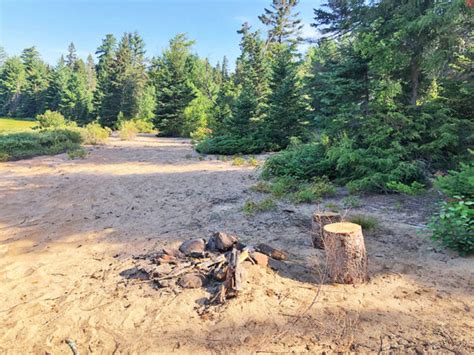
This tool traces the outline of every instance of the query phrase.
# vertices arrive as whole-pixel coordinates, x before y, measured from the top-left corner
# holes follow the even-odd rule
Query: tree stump
[[[324,240],[326,255],[326,259],[329,275],[332,281],[337,283],[350,284],[362,283],[368,281],[368,262],[365,247],[364,239],[361,226],[353,223],[341,222],[343,223],[335,223],[324,226]]]
[[[320,249],[324,249],[324,243],[323,239],[324,235],[323,230],[324,226],[328,224],[337,223],[342,221],[342,218],[340,214],[335,212],[315,212],[312,216],[312,228],[311,233],[313,245],[316,248]]]

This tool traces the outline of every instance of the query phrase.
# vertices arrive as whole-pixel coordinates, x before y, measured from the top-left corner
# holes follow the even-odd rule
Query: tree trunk
[[[311,234],[314,247],[320,249],[324,249],[323,232],[324,225],[340,222],[342,221],[341,215],[339,213],[331,212],[315,212],[312,217],[312,229]]]
[[[410,104],[414,106],[416,106],[417,101],[418,97],[418,93],[420,76],[420,65],[418,56],[417,56],[412,60],[411,65],[411,72],[410,76],[411,86],[411,91]]]
[[[329,275],[332,281],[337,283],[350,284],[363,283],[368,281],[368,262],[365,248],[364,239],[361,226],[356,224],[343,222],[339,223],[329,224],[324,227],[324,240],[326,252],[326,259]]]

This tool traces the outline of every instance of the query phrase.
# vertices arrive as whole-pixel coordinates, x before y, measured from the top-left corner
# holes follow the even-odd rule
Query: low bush
[[[63,115],[59,112],[52,111],[50,110],[46,110],[44,114],[37,115],[36,118],[38,122],[41,129],[47,129],[54,128],[52,129],[62,128],[66,126],[66,121]]]
[[[438,214],[433,217],[429,225],[432,232],[432,240],[436,241],[448,248],[458,251],[462,255],[474,254],[474,202],[459,199],[452,201],[446,201],[442,203]]]
[[[254,192],[267,193],[271,193],[271,184],[267,182],[264,181],[260,181],[251,187],[250,186],[250,190]]]
[[[302,180],[310,180],[315,177],[327,176],[331,180],[339,184],[346,184],[351,191],[387,191],[387,183],[393,181],[411,185],[415,181],[424,181],[424,175],[419,162],[403,161],[402,152],[398,148],[386,149],[372,147],[365,149],[355,148],[353,141],[347,138],[342,138],[338,142],[332,145],[316,142],[295,146],[274,155],[265,162],[262,172],[262,177],[266,179],[282,176],[288,176]]]
[[[80,147],[80,148],[69,150],[67,152],[68,158],[72,160],[77,159],[83,159],[87,156],[87,152],[84,148]]]
[[[79,131],[82,137],[84,144],[97,145],[104,144],[107,139],[110,135],[110,130],[102,127],[99,123],[94,122],[90,123],[83,128],[80,128]]]
[[[431,220],[429,226],[432,232],[431,239],[449,248],[457,251],[462,255],[474,254],[474,165],[472,164],[462,164],[459,171],[450,171],[448,175],[436,178],[435,186],[441,189],[448,199],[442,202],[439,211]]]
[[[252,215],[256,213],[266,212],[271,211],[276,209],[276,204],[274,200],[270,198],[267,198],[257,202],[251,200],[247,200],[244,205],[243,208],[244,213],[248,215]]]
[[[265,144],[261,141],[252,137],[236,137],[229,135],[225,136],[221,136],[212,138],[206,138],[196,146],[196,150],[200,153],[209,154],[220,154],[224,155],[247,154],[254,154],[263,152],[265,148]]]
[[[138,129],[136,125],[133,121],[122,121],[119,126],[119,136],[121,140],[134,140],[138,132]]]
[[[398,193],[402,193],[404,194],[413,196],[422,194],[425,190],[425,185],[415,181],[410,184],[405,184],[401,182],[398,182],[392,181],[387,183],[387,187],[390,191]]]
[[[17,133],[0,135],[0,156],[2,160],[15,160],[24,158],[28,158],[40,155],[50,155],[62,153],[71,150],[78,149],[82,141],[80,133],[76,131],[64,129],[56,129],[58,130],[37,131]]]

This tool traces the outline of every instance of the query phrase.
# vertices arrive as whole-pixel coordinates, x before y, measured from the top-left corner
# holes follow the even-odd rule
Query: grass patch
[[[251,200],[247,200],[243,206],[243,210],[246,215],[252,215],[258,213],[271,211],[276,209],[276,205],[275,201],[271,198],[267,198],[257,202]]]
[[[83,148],[81,147],[76,149],[70,150],[67,151],[68,158],[72,160],[79,159],[84,159],[87,155],[87,151]]]
[[[250,187],[250,190],[254,192],[265,193],[271,193],[271,186],[268,182],[260,181],[256,184]]]
[[[379,223],[377,219],[371,216],[363,215],[354,215],[349,218],[350,222],[360,225],[364,231],[370,231],[376,229],[379,225]]]
[[[71,150],[79,149],[82,139],[80,133],[76,131],[61,129],[57,130],[39,131],[5,134],[0,135],[0,157],[3,161],[10,160],[14,160],[33,157],[40,155],[52,155],[62,153]]]
[[[20,132],[31,131],[33,127],[38,126],[38,122],[34,120],[30,119],[0,117],[0,134],[9,133],[16,133]]]

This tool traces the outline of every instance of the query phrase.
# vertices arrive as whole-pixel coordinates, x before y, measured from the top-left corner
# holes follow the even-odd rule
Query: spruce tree
[[[17,116],[19,113],[19,106],[21,102],[21,97],[26,85],[26,72],[22,60],[18,57],[10,57],[4,63],[0,72],[0,115],[7,116]]]
[[[271,43],[296,42],[298,41],[303,25],[301,21],[298,17],[300,13],[292,13],[294,9],[298,4],[299,0],[273,0],[270,9],[266,8],[264,9],[265,13],[259,16],[259,20],[265,25],[269,27],[268,34],[268,38],[267,42]]]
[[[24,95],[22,95],[20,114],[24,117],[34,117],[38,114],[44,112],[45,108],[46,95],[46,91],[48,84],[48,75],[49,69],[46,64],[42,61],[38,51],[35,47],[32,47],[24,49],[21,55],[26,74],[26,85],[24,91]]]
[[[160,135],[167,136],[182,136],[185,125],[184,111],[190,102],[196,97],[190,81],[189,72],[190,49],[194,42],[187,39],[184,34],[179,34],[169,41],[169,48],[164,51],[162,56],[153,60],[152,79],[156,89],[156,108],[154,122],[155,126],[159,131]]]
[[[274,56],[272,66],[272,73],[270,83],[271,92],[268,102],[268,114],[265,123],[266,140],[271,149],[282,149],[287,147],[290,142],[290,137],[299,137],[302,132],[302,126],[306,115],[304,102],[300,84],[297,76],[298,64],[295,60],[294,46],[280,44],[274,50]]]
[[[102,43],[95,53],[98,58],[98,63],[96,66],[97,84],[93,99],[94,113],[94,117],[103,117],[104,113],[104,107],[103,102],[105,97],[111,86],[111,82],[110,80],[112,64],[115,56],[116,46],[116,38],[111,34],[107,34]]]
[[[78,60],[77,53],[75,46],[73,42],[71,42],[68,47],[68,53],[66,57],[66,63],[69,68],[73,69],[75,65],[77,60]]]

